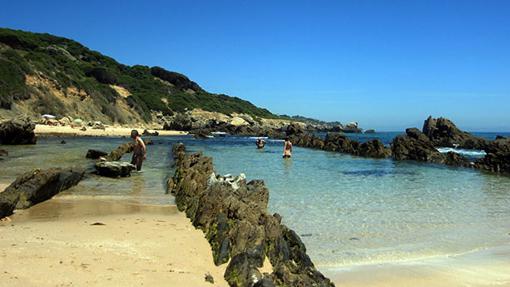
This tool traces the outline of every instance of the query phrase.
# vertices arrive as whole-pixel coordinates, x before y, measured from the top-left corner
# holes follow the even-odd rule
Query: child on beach
[[[137,130],[132,130],[131,133],[131,138],[135,141],[134,146],[132,159],[131,164],[135,165],[137,169],[137,171],[141,171],[143,161],[146,159],[146,148],[145,144],[139,134]]]

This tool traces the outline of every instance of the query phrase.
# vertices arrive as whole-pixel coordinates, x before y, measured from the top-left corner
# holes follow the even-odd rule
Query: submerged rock
[[[100,161],[95,164],[96,171],[98,175],[109,177],[125,177],[130,176],[132,171],[136,169],[134,165],[126,162],[110,161]]]
[[[5,191],[0,193],[0,218],[11,215],[14,209],[24,209],[41,202],[49,199],[60,192],[65,190],[77,184],[83,178],[85,171],[80,168],[69,168],[65,169],[57,168],[50,168],[52,169],[42,170],[37,169],[26,173],[17,178],[14,182],[5,189]]]
[[[10,145],[23,144],[36,144],[35,125],[28,117],[23,119],[16,119],[7,121],[0,123],[0,144]]]
[[[87,151],[86,158],[91,159],[99,159],[100,157],[104,157],[108,155],[108,153],[98,150],[90,149]]]

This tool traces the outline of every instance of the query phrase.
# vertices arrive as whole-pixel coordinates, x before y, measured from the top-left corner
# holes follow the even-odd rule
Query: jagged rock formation
[[[306,253],[306,249],[297,234],[281,223],[281,217],[277,214],[271,215],[267,213],[267,206],[269,198],[269,192],[262,181],[258,180],[247,182],[243,178],[223,179],[214,175],[212,159],[199,154],[186,154],[183,144],[173,146],[173,153],[176,164],[176,170],[173,178],[169,180],[168,187],[175,196],[179,210],[184,211],[191,220],[194,226],[201,229],[205,234],[212,248],[214,261],[217,265],[230,261],[225,273],[225,278],[231,286],[335,286],[317,270]],[[273,268],[273,272],[269,274],[262,274],[259,270],[267,256]]]
[[[11,215],[14,209],[24,209],[41,202],[49,199],[60,192],[78,184],[83,177],[85,172],[83,168],[69,168],[65,169],[57,168],[50,168],[52,169],[42,170],[37,169],[26,173],[20,176],[0,194],[0,218]]]
[[[416,128],[408,128],[406,131],[406,135],[402,135],[395,138],[392,143],[392,155],[395,160],[411,160],[434,163],[468,167],[471,166],[470,161],[464,157],[454,152],[450,152],[443,154],[438,151],[431,140],[424,134]]]
[[[36,144],[36,138],[34,130],[35,129],[35,125],[30,119],[24,118],[22,119],[15,119],[7,121],[0,123],[0,144],[10,145],[19,144]]]
[[[429,116],[424,123],[422,131],[432,142],[435,147],[456,147],[468,149],[484,149],[487,144],[486,140],[472,135],[457,128],[455,124],[448,119],[440,117],[436,119]]]
[[[286,130],[286,134],[296,146],[345,153],[356,156],[376,158],[385,158],[391,156],[391,150],[385,147],[383,143],[376,139],[361,143],[352,140],[341,133],[328,133],[324,140],[305,131],[302,127],[297,124],[290,124]]]
[[[510,174],[510,139],[500,138],[486,145],[485,150],[487,154],[484,158],[480,159],[475,162],[475,167],[484,170],[500,173],[505,173]]]

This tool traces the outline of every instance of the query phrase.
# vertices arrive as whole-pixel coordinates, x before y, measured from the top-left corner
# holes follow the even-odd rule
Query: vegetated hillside
[[[168,71],[160,67],[134,66],[123,65],[111,58],[89,49],[75,41],[47,34],[34,33],[0,28],[0,115],[14,116],[18,114],[27,114],[34,117],[47,113],[59,116],[69,116],[120,124],[151,121],[151,111],[159,111],[166,115],[196,108],[228,114],[233,113],[245,113],[258,117],[272,118],[277,117],[267,110],[259,108],[247,101],[234,97],[208,93],[197,84],[181,74]]]

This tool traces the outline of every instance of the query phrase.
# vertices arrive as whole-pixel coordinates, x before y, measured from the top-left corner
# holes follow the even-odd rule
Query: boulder
[[[134,165],[126,162],[112,161],[100,161],[95,164],[96,171],[98,175],[109,177],[126,177],[131,175],[131,171],[135,170],[137,168]]]
[[[91,159],[99,159],[100,157],[104,157],[108,155],[108,153],[98,150],[90,149],[87,151],[86,158]]]
[[[358,127],[358,123],[356,122],[351,122],[343,127],[341,131],[345,133],[362,133],[362,129]]]
[[[358,156],[376,158],[385,158],[390,156],[391,154],[391,150],[385,147],[383,143],[379,140],[378,139],[374,139],[366,142],[359,145],[356,155]]]
[[[474,136],[457,128],[453,122],[445,118],[438,118],[436,119],[429,116],[424,123],[422,131],[432,142],[435,147],[457,147],[467,149],[483,149],[487,146],[488,142],[484,139]]]
[[[58,168],[52,168],[45,170],[37,169],[26,173],[20,176],[0,194],[0,218],[11,215],[14,209],[24,209],[41,202],[49,199],[60,192],[65,190],[77,184],[83,178],[85,171],[81,168],[68,168],[64,169]]]
[[[0,144],[8,145],[25,144],[36,144],[36,138],[34,130],[36,125],[28,118],[23,119],[16,119],[7,121],[0,123]]]
[[[241,253],[232,258],[226,269],[224,277],[230,286],[245,287],[249,287],[253,286],[258,281],[262,279],[262,275],[257,268],[250,264],[249,255],[245,253]]]
[[[375,130],[373,129],[368,129],[363,132],[366,134],[371,134],[375,133]]]

